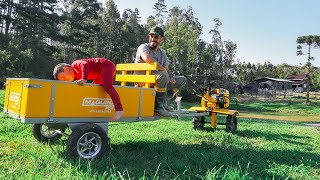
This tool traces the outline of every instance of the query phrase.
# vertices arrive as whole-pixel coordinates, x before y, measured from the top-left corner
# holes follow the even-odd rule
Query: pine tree
[[[165,4],[165,0],[158,0],[158,2],[154,5],[152,9],[154,10],[156,21],[156,25],[160,27],[162,27],[164,22],[164,20],[163,20],[165,16],[164,13],[167,13],[166,9],[167,5]]]

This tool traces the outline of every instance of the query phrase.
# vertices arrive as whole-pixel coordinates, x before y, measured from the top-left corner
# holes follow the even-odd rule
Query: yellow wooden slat
[[[126,75],[127,73],[127,71],[123,70],[122,73],[122,75]],[[126,86],[126,82],[121,82],[121,86]]]
[[[154,75],[116,75],[116,77],[115,81],[128,82],[140,82],[151,83],[155,83],[156,81],[156,76]]]
[[[152,70],[156,70],[157,68],[157,64],[155,63],[151,64],[145,63],[127,63],[125,64],[117,64],[116,66],[116,70],[119,71],[125,70],[128,71],[135,71]]]

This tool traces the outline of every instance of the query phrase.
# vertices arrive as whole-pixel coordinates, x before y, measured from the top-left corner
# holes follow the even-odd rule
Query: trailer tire
[[[193,129],[198,130],[200,130],[204,128],[205,118],[206,117],[193,117],[192,121],[193,127]]]
[[[226,121],[226,131],[233,134],[236,132],[237,128],[237,122],[238,124],[236,114],[232,114],[234,115],[228,115]]]
[[[97,124],[89,123],[90,124],[85,124],[80,126],[73,130],[68,140],[67,147],[67,157],[71,158],[75,158],[80,157],[84,159],[92,159],[96,158],[101,157],[106,154],[110,147],[110,141],[108,137],[106,132],[99,126]]]
[[[42,143],[47,143],[60,139],[62,136],[63,135],[51,129],[45,124],[33,124],[32,129],[33,136],[34,136],[36,140]],[[65,128],[61,128],[60,131],[64,133],[65,132]]]

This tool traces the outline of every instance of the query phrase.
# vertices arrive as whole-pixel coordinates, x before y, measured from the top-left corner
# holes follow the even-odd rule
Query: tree
[[[219,19],[215,18],[217,19],[213,19],[214,23],[214,28],[209,31],[210,34],[212,34],[212,40],[211,44],[213,49],[213,53],[214,55],[212,60],[211,61],[212,68],[215,69],[215,78],[221,79],[225,79],[224,76],[224,64],[230,64],[224,60],[228,60],[226,59],[224,59],[226,51],[225,48],[225,46],[220,33],[220,27],[222,24],[222,23]],[[226,45],[233,49],[231,50],[234,51],[236,47],[235,45],[234,47],[234,43],[229,44],[231,45]],[[234,54],[232,53],[232,51],[230,55]]]
[[[115,61],[117,61],[116,54],[113,53],[119,48],[118,42],[119,44],[120,31],[122,23],[121,20],[119,12],[117,8],[117,6],[113,0],[107,0],[105,6],[106,6],[104,10],[103,9],[102,20],[101,32],[102,34],[102,40],[104,48],[104,57],[105,57],[114,61],[114,63],[118,63]]]
[[[320,36],[312,35],[308,35],[310,36],[302,36],[298,37],[296,41],[298,45],[297,46],[297,55],[304,55],[303,51],[302,50],[303,47],[301,46],[306,46],[307,48],[307,53],[304,53],[308,55],[307,62],[308,72],[307,73],[307,98],[306,103],[310,103],[309,97],[310,87],[310,80],[311,74],[310,76],[311,71],[312,63],[311,65],[311,60],[314,60],[314,57],[311,56],[311,48],[318,48],[320,45]]]
[[[319,91],[320,87],[320,72],[319,68],[316,68],[314,71],[314,73],[312,75],[313,82],[315,90]]]
[[[227,80],[231,81],[231,79],[235,72],[232,65],[233,65],[236,52],[237,46],[236,44],[229,40],[228,41],[224,41],[224,55],[222,63],[223,74],[225,75],[226,79]]]
[[[154,5],[152,9],[154,9],[156,21],[156,25],[160,27],[162,26],[164,21],[163,22],[164,17],[164,13],[168,12],[166,11],[166,7],[167,5],[165,4],[165,0],[158,0],[158,2]]]
[[[163,48],[167,50],[167,53],[170,59],[174,61],[176,66],[176,70],[183,74],[187,74],[191,72],[195,69],[197,65],[196,63],[198,55],[198,43],[202,28],[200,24],[197,19],[193,15],[192,8],[190,7],[185,10],[181,10],[177,7],[173,7],[173,8],[169,10],[169,16],[167,24],[165,26],[165,35],[169,40],[163,44]]]
[[[119,53],[121,61],[124,62],[128,63],[128,62],[132,63],[134,58],[134,56],[139,45],[145,42],[146,32],[143,26],[139,24],[140,20],[139,12],[137,8],[133,11],[130,9],[126,9],[122,16],[123,26],[122,24],[120,35],[120,42]]]
[[[13,16],[12,18],[13,13],[15,10],[15,5],[13,2],[13,0],[7,0],[5,1],[1,1],[0,4],[0,42],[4,42],[2,43],[1,43],[0,47],[2,46],[6,46],[8,41],[9,35],[9,30],[14,20]]]
[[[65,19],[63,23],[60,27],[62,33],[66,38],[66,42],[64,45],[64,61],[70,63],[75,59],[87,57],[91,57],[97,54],[97,38],[100,28],[98,24],[99,16],[98,16],[101,8],[99,3],[95,0],[72,0],[74,1],[69,1],[64,4],[64,8],[63,15]]]
[[[1,16],[0,21],[4,28],[0,32],[5,34],[1,37],[2,41],[0,46],[2,50],[11,53],[10,58],[13,68],[16,68],[16,74],[22,76],[43,78],[49,76],[49,68],[51,72],[53,59],[52,59],[51,55],[58,52],[58,50],[54,44],[57,40],[61,42],[62,38],[57,27],[61,22],[61,17],[54,11],[59,1],[55,0],[33,1],[29,0],[21,1],[15,1],[7,0],[4,4],[0,3]],[[10,71],[8,68],[4,71]],[[6,9],[3,12],[2,8]],[[33,58],[27,58],[31,56]]]
[[[149,30],[153,27],[156,26],[156,21],[154,16],[149,16],[147,19],[147,23],[145,27],[147,29],[145,30]]]

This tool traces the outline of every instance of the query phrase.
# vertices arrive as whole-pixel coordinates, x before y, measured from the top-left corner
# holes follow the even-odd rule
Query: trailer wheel
[[[107,134],[102,128],[95,124],[89,123],[91,124],[84,124],[73,130],[68,140],[67,147],[67,156],[71,158],[74,158],[81,157],[85,159],[91,159],[103,156],[106,153],[110,146],[110,141],[107,135]]]
[[[232,115],[228,115],[226,121],[226,131],[233,134],[236,132],[237,128],[237,119],[236,114]]]
[[[198,130],[203,129],[204,128],[205,118],[206,117],[195,117],[192,119],[193,129]]]
[[[33,137],[34,135],[35,139],[42,143],[46,143],[48,142],[57,140],[61,138],[62,136],[63,135],[50,128],[45,124],[33,124],[32,129]],[[64,133],[65,132],[65,128],[61,128],[60,131]]]

